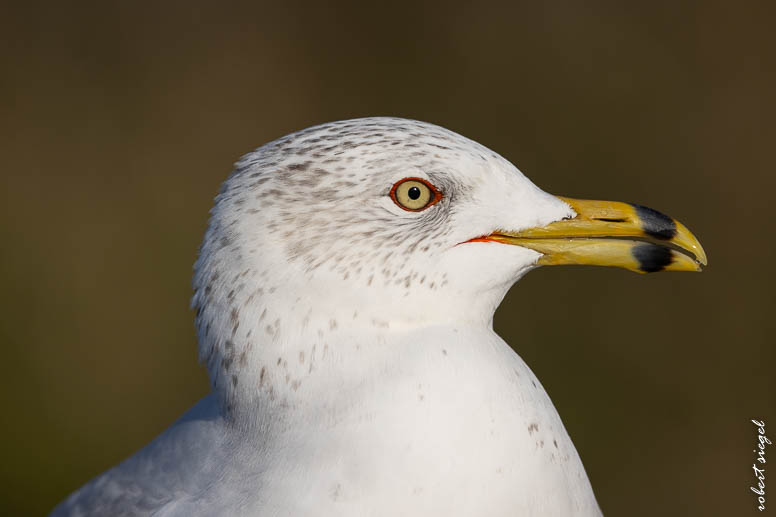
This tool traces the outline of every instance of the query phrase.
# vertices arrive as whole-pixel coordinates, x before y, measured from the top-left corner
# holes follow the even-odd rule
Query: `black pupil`
[[[408,194],[409,198],[413,200],[417,200],[420,196],[421,195],[421,191],[418,186],[413,186],[408,190]]]

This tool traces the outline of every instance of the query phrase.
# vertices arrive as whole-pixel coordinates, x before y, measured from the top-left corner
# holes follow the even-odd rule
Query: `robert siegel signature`
[[[757,488],[750,486],[750,490],[757,494],[758,508],[761,512],[765,510],[765,466],[766,462],[765,447],[772,444],[765,434],[765,425],[764,421],[759,421],[752,419],[752,423],[757,427],[758,435],[757,434],[758,442],[757,449],[752,451],[756,453],[755,462],[752,466],[754,474],[757,479]],[[763,467],[758,469],[758,462]]]

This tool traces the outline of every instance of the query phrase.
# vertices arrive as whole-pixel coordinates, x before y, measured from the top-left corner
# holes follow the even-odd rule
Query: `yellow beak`
[[[641,273],[663,271],[700,271],[707,263],[706,254],[695,236],[681,223],[657,211],[643,206],[619,202],[580,200],[560,197],[578,213],[576,217],[555,222],[543,227],[532,228],[517,232],[499,230],[488,236],[477,240],[486,240],[521,246],[537,251],[543,255],[537,262],[542,265],[561,265],[565,264],[594,265],[620,267]]]

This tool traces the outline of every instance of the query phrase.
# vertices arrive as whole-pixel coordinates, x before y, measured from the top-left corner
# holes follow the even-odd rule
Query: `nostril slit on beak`
[[[627,222],[627,219],[621,218],[594,218],[594,220],[608,222],[616,222],[620,223]]]

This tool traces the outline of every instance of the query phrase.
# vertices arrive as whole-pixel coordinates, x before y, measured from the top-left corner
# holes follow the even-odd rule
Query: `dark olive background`
[[[6,3],[0,15],[1,102],[0,341],[3,350],[0,436],[1,514],[41,515],[72,490],[148,442],[208,390],[206,375],[197,362],[189,301],[191,269],[215,192],[238,156],[283,134],[325,121],[371,115],[396,115],[434,122],[473,138],[509,158],[546,191],[575,197],[633,201],[664,211],[688,225],[704,244],[711,263],[704,273],[643,275],[603,268],[544,268],[528,275],[511,291],[496,315],[496,328],[536,372],[553,399],[579,451],[605,514],[611,515],[745,515],[756,513],[752,469],[757,434],[749,419],[764,419],[771,438],[776,438],[773,210],[776,70],[773,2],[557,2],[485,4],[471,2],[314,4],[182,2]],[[776,448],[770,448],[767,471],[768,511],[776,508]]]

